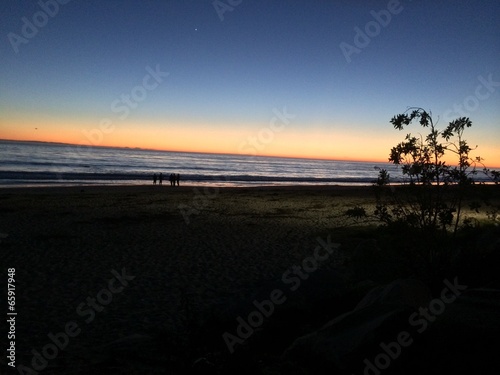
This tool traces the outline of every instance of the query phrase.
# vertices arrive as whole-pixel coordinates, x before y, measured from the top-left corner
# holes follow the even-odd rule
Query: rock
[[[297,339],[285,352],[283,357],[286,361],[294,363],[314,373],[321,373],[345,371],[354,365],[362,363],[367,351],[380,349],[379,345],[382,341],[393,340],[399,332],[408,328],[408,317],[421,306],[427,306],[431,298],[430,292],[424,284],[414,280],[397,280],[386,286],[374,288],[359,302],[355,309],[337,317],[329,322],[320,329]]]
[[[498,368],[498,354],[500,350],[500,344],[498,340],[500,333],[500,290],[491,288],[469,288],[461,296],[451,303],[447,304],[444,311],[434,323],[430,324],[428,329],[420,335],[421,344],[411,346],[413,353],[405,365],[405,369],[411,369],[419,374],[488,374],[495,373],[494,368]]]
[[[399,279],[384,287],[375,287],[359,302],[355,309],[358,310],[374,304],[391,304],[408,307],[415,309],[426,306],[432,298],[430,290],[421,281],[410,279]]]

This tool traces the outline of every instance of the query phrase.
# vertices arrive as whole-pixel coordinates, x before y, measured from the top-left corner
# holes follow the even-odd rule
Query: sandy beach
[[[124,269],[136,278],[89,324],[83,327],[84,331],[68,348],[68,353],[88,345],[97,346],[132,334],[159,331],[179,333],[186,329],[186,309],[204,314],[216,303],[221,303],[223,297],[254,290],[256,285],[279,279],[287,269],[311,254],[316,245],[315,236],[328,234],[342,222],[336,215],[355,201],[364,201],[367,188],[285,188],[202,188],[159,186],[124,186],[120,187],[75,187],[6,189],[0,190],[0,231],[9,236],[1,242],[3,268],[15,267],[17,278],[17,304],[22,322],[18,324],[19,352],[30,354],[31,348],[41,348],[47,341],[47,334],[62,329],[67,321],[81,320],[75,309],[89,296],[95,296],[112,276],[111,271]],[[19,360],[28,362],[30,355]]]
[[[225,331],[235,330],[237,317],[253,310],[252,301],[266,299],[275,288],[284,288],[282,279],[285,272],[314,254],[319,238],[340,244],[340,250],[318,263],[318,268],[297,292],[287,297],[288,310],[300,305],[315,310],[314,321],[309,324],[309,329],[317,327],[336,314],[351,310],[375,281],[367,266],[366,285],[361,283],[344,293],[344,305],[318,308],[327,298],[338,293],[344,279],[346,252],[370,238],[352,231],[346,236],[345,210],[359,204],[369,208],[375,204],[371,187],[316,186],[290,187],[218,188],[151,186],[99,186],[5,189],[0,190],[0,221],[2,269],[15,268],[17,321],[16,336],[17,364],[31,365],[34,349],[40,352],[50,341],[48,334],[64,331],[69,322],[75,322],[80,330],[54,358],[48,361],[44,374],[89,373],[103,365],[111,373],[122,366],[133,368],[138,361],[153,374],[155,368],[171,367],[173,373],[180,373],[176,363],[202,357],[214,344],[221,353],[226,350],[222,336]],[[307,332],[302,328],[297,332],[281,332],[282,338]],[[89,306],[88,297],[100,300],[99,308]],[[163,355],[151,343],[159,341]]]

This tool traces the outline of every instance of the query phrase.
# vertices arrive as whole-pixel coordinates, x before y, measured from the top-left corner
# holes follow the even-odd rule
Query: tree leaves
[[[425,136],[415,136],[410,133],[406,135],[404,141],[391,148],[388,161],[396,165],[400,165],[402,174],[405,179],[403,185],[408,185],[412,189],[410,194],[403,196],[392,194],[388,196],[389,200],[384,200],[379,197],[375,215],[382,222],[398,222],[428,231],[446,230],[453,225],[455,232],[461,220],[461,208],[464,197],[464,192],[467,187],[476,183],[474,177],[477,173],[476,164],[482,162],[481,158],[471,159],[470,154],[473,150],[463,138],[464,130],[472,126],[471,120],[467,117],[462,117],[450,122],[443,132],[436,128],[430,112],[418,107],[407,108],[404,113],[393,116],[390,121],[396,130],[402,130],[416,121],[422,128],[430,128]],[[389,177],[386,170],[381,170],[375,186],[389,185]],[[443,159],[445,154],[456,154],[456,166],[446,164]],[[489,174],[497,183],[500,179],[500,173],[484,169],[485,173]],[[350,215],[355,215],[354,210]]]

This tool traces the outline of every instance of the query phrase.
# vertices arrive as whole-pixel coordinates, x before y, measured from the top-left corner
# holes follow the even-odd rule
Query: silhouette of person
[[[162,185],[163,177],[162,173],[160,173],[159,178],[159,184]]]
[[[174,182],[174,178],[172,172],[169,177],[170,185],[173,186]]]
[[[180,180],[180,174],[177,174],[175,180],[176,178],[177,186],[179,186]]]
[[[155,186],[157,181],[157,177],[156,173],[154,173],[153,178],[153,183]]]

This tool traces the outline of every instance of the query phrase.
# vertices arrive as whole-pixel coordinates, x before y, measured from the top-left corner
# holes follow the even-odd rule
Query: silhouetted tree
[[[386,169],[379,169],[378,177],[373,186],[376,198],[375,210],[371,212],[364,207],[358,206],[346,210],[345,214],[353,224],[366,223],[376,223],[383,224],[383,228],[378,228],[376,233],[386,249],[394,255],[404,251],[404,261],[399,257],[401,263],[410,266],[411,274],[439,288],[443,277],[454,269],[466,259],[472,239],[488,230],[488,225],[482,226],[480,221],[474,219],[464,208],[467,203],[470,209],[477,212],[484,204],[490,207],[486,211],[487,217],[496,223],[500,219],[499,192],[497,186],[483,186],[488,182],[496,184],[500,183],[500,173],[486,168],[481,157],[472,158],[471,154],[477,147],[471,148],[464,137],[465,130],[473,125],[468,117],[460,117],[449,123],[444,130],[439,130],[430,113],[421,108],[410,108],[403,113],[395,116],[389,121],[399,131],[417,123],[426,131],[423,135],[419,133],[415,135],[407,134],[402,142],[391,148],[388,161],[400,168],[402,178],[394,182]],[[484,178],[478,178],[478,173],[483,173]]]
[[[423,260],[426,268],[436,274],[439,269],[446,268],[452,256],[454,241],[448,241],[450,235],[455,237],[460,227],[472,227],[473,220],[464,215],[464,203],[468,202],[471,208],[477,211],[481,206],[479,197],[483,190],[473,185],[484,184],[484,179],[480,180],[476,177],[481,171],[498,185],[500,173],[485,168],[481,157],[472,158],[471,153],[475,148],[470,147],[464,137],[464,131],[473,125],[469,118],[462,117],[450,122],[444,130],[438,130],[431,114],[420,108],[409,108],[406,112],[394,116],[390,121],[396,130],[402,130],[416,122],[429,132],[425,135],[408,133],[404,140],[390,150],[389,161],[401,168],[403,180],[393,184],[387,169],[379,169],[378,178],[374,185],[376,193],[376,207],[372,215],[362,207],[354,207],[344,213],[357,223],[363,220],[380,222],[394,229],[394,241],[398,241],[403,247],[413,251],[419,260]],[[487,216],[497,219],[499,210],[494,206],[493,210]],[[453,160],[455,164],[448,164],[445,160],[445,155],[448,160]],[[492,189],[485,189],[486,193]],[[482,203],[489,203],[483,199]]]
[[[438,231],[455,233],[461,224],[468,224],[462,217],[464,200],[471,185],[477,184],[478,166],[483,166],[482,171],[498,184],[498,173],[484,168],[481,157],[471,158],[470,154],[473,150],[464,138],[465,129],[471,127],[472,123],[469,118],[461,117],[449,123],[444,131],[437,130],[432,115],[421,108],[410,108],[405,113],[394,116],[390,121],[396,130],[401,130],[417,121],[424,128],[430,130],[426,136],[407,134],[405,140],[391,149],[389,159],[393,164],[401,166],[401,171],[404,179],[400,187],[394,185],[389,189],[383,188],[390,184],[390,177],[385,169],[380,170],[376,184],[379,188],[377,192],[377,208],[374,215],[381,221],[387,223],[397,222],[424,231],[428,235]],[[448,165],[444,159],[445,155],[456,155],[457,165]],[[480,206],[475,204],[475,209]]]

